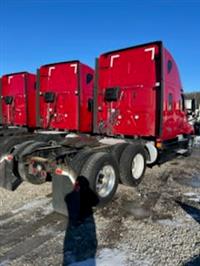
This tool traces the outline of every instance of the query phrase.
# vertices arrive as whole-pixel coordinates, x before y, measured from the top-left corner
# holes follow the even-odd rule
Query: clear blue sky
[[[48,63],[74,59],[78,59],[94,67],[94,59],[103,52],[134,45],[155,40],[163,40],[166,47],[170,50],[178,64],[183,84],[186,91],[200,91],[200,0],[141,0],[139,1],[117,0],[28,0],[0,0],[0,75],[7,73],[20,71],[24,70],[34,72],[40,65]]]

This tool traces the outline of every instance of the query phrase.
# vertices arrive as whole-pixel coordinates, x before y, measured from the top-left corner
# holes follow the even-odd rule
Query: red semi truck
[[[39,109],[37,113],[37,126],[43,129],[55,129],[78,132],[87,132],[91,133],[92,129],[92,110],[93,88],[93,82],[94,70],[88,66],[78,61],[71,61],[69,62],[62,62],[41,66],[38,72],[38,88],[39,98],[37,102],[37,109]]]
[[[76,60],[75,61],[55,63],[39,67],[36,84],[34,84],[32,75],[25,73],[19,73],[2,76],[3,83],[2,85],[3,91],[3,100],[10,98],[8,106],[3,103],[3,114],[5,118],[4,125],[0,139],[0,145],[1,149],[0,154],[0,170],[1,174],[0,181],[0,185],[8,189],[13,190],[21,183],[21,178],[18,174],[15,159],[16,152],[24,151],[26,146],[30,149],[47,145],[48,142],[62,140],[65,135],[72,131],[86,133],[92,131],[92,110],[93,88],[93,82],[94,70],[88,66]],[[6,114],[7,108],[12,116]],[[21,119],[20,122],[16,119],[19,115]],[[9,127],[10,124],[16,127]],[[21,136],[16,136],[18,132]],[[22,99],[19,102],[18,98]]]
[[[140,183],[145,172],[146,167],[161,163],[172,158],[178,154],[186,154],[191,153],[194,129],[188,122],[184,104],[183,91],[177,67],[173,58],[160,41],[145,44],[102,54],[97,61],[95,75],[93,110],[93,130],[87,135],[80,132],[74,135],[67,135],[60,141],[48,143],[34,142],[34,145],[27,142],[16,146],[12,151],[10,163],[14,160],[12,171],[20,181],[26,180],[35,184],[40,184],[51,178],[53,182],[53,203],[55,210],[66,214],[66,208],[64,200],[67,193],[72,190],[78,176],[82,176],[88,180],[90,187],[99,199],[99,205],[104,204],[111,200],[117,188],[119,182],[133,187]],[[81,118],[83,124],[85,118]]]
[[[5,75],[2,78],[1,92],[2,106],[2,124],[6,126],[25,126],[31,128],[35,128],[36,126],[35,103],[34,105],[36,95],[35,82],[36,75],[25,72],[19,72],[21,73],[16,73]]]

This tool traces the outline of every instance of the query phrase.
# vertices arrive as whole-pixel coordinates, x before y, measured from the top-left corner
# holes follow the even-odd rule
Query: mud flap
[[[62,214],[66,216],[68,216],[68,213],[66,201],[66,196],[70,194],[73,190],[73,186],[69,178],[66,176],[59,175],[59,176],[56,175],[52,177],[52,183],[53,199],[52,203],[55,211]]]
[[[28,135],[24,135],[23,138],[18,136],[18,138],[13,136],[9,138],[6,137],[0,144],[1,149],[0,154],[0,156],[2,151],[2,157],[9,153],[12,149],[14,150],[10,153],[13,157],[14,158],[9,161],[5,159],[1,158],[0,163],[0,186],[4,188],[12,191],[16,189],[21,184],[23,180],[27,180],[28,181],[24,175],[24,173],[19,172],[19,164],[21,159],[22,161],[22,157],[33,150],[39,145],[40,146],[45,144],[42,142],[36,142],[33,137],[34,136]]]
[[[21,178],[14,175],[13,170],[13,161],[9,162],[5,160],[4,161],[0,163],[0,186],[8,190],[14,191],[22,182]]]
[[[1,147],[1,151],[4,150],[2,154],[1,160],[0,163],[0,186],[8,190],[15,191],[20,184],[21,184],[23,180],[22,179],[17,172],[16,170],[15,172],[16,164],[15,157],[20,150],[19,147],[23,148],[22,149],[32,141],[27,141],[19,144],[20,140],[14,137],[10,137],[12,138],[6,138],[4,142],[2,140]],[[8,154],[12,146],[14,147],[15,145],[15,149],[11,154],[14,158],[9,161],[4,158],[3,157],[7,154]]]

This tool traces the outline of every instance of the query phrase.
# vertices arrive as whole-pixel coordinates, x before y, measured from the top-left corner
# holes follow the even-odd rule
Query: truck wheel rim
[[[134,179],[138,179],[142,176],[144,168],[144,157],[142,156],[143,155],[138,153],[133,159],[132,164],[132,175]]]
[[[103,168],[98,172],[96,180],[96,191],[101,198],[102,196],[102,198],[107,196],[111,193],[113,189],[115,184],[116,176],[114,168],[110,165],[105,165],[107,166],[103,166]]]

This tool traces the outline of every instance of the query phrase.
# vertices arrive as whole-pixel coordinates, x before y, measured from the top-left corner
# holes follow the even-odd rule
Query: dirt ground
[[[47,183],[40,186],[35,186],[24,182],[15,192],[10,192],[0,188],[0,266],[10,265],[14,266],[33,265],[62,265],[64,260],[64,265],[93,266],[105,266],[118,265],[122,266],[147,265],[200,265],[200,147],[197,147],[191,157],[179,158],[164,164],[160,167],[156,167],[147,170],[143,181],[138,188],[131,188],[120,185],[114,198],[110,204],[101,209],[96,209],[84,223],[77,226],[69,226],[68,218],[54,212],[51,205],[51,184]],[[76,257],[79,262],[74,262]]]

